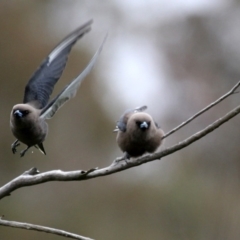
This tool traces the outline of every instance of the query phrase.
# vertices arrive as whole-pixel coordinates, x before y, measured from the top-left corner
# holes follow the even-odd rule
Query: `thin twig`
[[[166,138],[167,137],[175,132],[193,120],[197,117],[211,108],[219,103],[225,99],[229,96],[234,94],[237,93],[236,90],[240,85],[240,80],[230,91],[225,94],[215,101],[210,104],[206,107],[205,108],[198,112],[194,115],[181,124],[170,131],[164,135],[162,139]]]
[[[75,234],[61,230],[47,227],[43,226],[26,223],[21,223],[21,222],[2,220],[4,219],[0,218],[0,225],[9,227],[25,229],[30,230],[43,232],[48,233],[65,237],[80,240],[94,240],[92,239]]]
[[[138,158],[127,161],[113,162],[110,166],[100,169],[93,169],[87,172],[82,170],[65,172],[60,170],[55,170],[41,173],[36,169],[31,169],[28,171],[9,182],[7,184],[0,188],[0,200],[4,197],[8,196],[15,190],[22,187],[40,184],[45,182],[54,181],[79,181],[108,175],[125,170],[130,168],[135,167],[148,162],[156,160],[173,153],[181,149],[186,147],[201,138],[213,131],[229,120],[235,116],[240,113],[240,105],[234,109],[205,128],[179,143],[170,147],[159,152]]]

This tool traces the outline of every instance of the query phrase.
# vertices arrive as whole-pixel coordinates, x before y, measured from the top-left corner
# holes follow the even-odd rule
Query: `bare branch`
[[[75,234],[61,230],[47,227],[38,225],[35,225],[27,223],[21,223],[21,222],[2,220],[4,219],[0,218],[0,225],[9,227],[18,228],[29,230],[38,231],[48,233],[65,237],[80,240],[94,240],[92,239]]]
[[[21,187],[35,185],[50,181],[67,181],[82,180],[91,172],[96,170],[98,168],[91,169],[87,171],[79,170],[74,171],[64,172],[60,170],[56,170],[50,171],[43,173],[40,174],[40,171],[36,168],[35,167],[25,172],[21,175],[12,180],[2,187],[0,189],[0,199],[6,196],[9,196],[11,192]]]
[[[189,145],[213,131],[229,120],[235,116],[240,113],[240,105],[234,109],[205,128],[179,143],[156,153],[147,155],[139,158],[134,159],[134,158],[126,161],[122,161],[118,162],[114,161],[110,166],[100,169],[91,169],[88,171],[81,171],[83,170],[65,172],[60,170],[55,170],[41,173],[35,168],[33,168],[19,176],[0,188],[0,199],[6,196],[10,195],[10,193],[19,188],[38,184],[51,181],[76,181],[85,180],[102,176],[105,176],[134,167],[138,166],[145,163],[156,160],[168,155],[188,146]]]
[[[230,91],[225,94],[215,101],[210,104],[206,107],[200,111],[198,112],[194,115],[184,122],[167,133],[163,136],[163,139],[167,137],[173,133],[180,129],[187,124],[193,120],[197,117],[211,108],[219,103],[225,99],[229,96],[234,94],[237,93],[236,90],[240,85],[240,80]]]

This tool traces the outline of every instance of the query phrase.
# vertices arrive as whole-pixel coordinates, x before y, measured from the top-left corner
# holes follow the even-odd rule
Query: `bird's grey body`
[[[49,102],[50,96],[56,83],[61,76],[64,69],[65,68],[69,53],[72,47],[76,42],[80,38],[86,33],[90,31],[90,26],[93,21],[88,21],[69,35],[52,51],[33,75],[26,86],[25,89],[24,99],[22,104],[18,104],[13,107],[10,117],[10,126],[13,134],[17,139],[12,145],[12,150],[14,154],[16,152],[16,148],[19,144],[19,141],[27,145],[27,148],[20,153],[21,158],[30,147],[34,146],[46,155],[43,144],[48,132],[48,126],[45,120],[50,119],[65,102],[74,97],[81,83],[93,67],[101,51],[106,38],[105,39],[85,69],[51,101]]]
[[[117,127],[115,131],[118,131],[116,140],[120,148],[126,155],[126,157],[137,157],[142,155],[145,153],[152,153],[156,151],[162,142],[162,138],[164,134],[163,130],[155,123],[152,117],[148,114],[142,111],[148,107],[144,106],[142,107],[126,111],[117,123]]]
[[[40,117],[41,110],[37,109],[30,105],[26,104],[18,104],[13,107],[13,108],[10,115],[10,126],[13,134],[17,139],[17,141],[15,145],[18,146],[18,141],[22,142],[28,146],[28,147],[25,152],[23,150],[22,155],[24,155],[28,148],[35,145],[45,154],[46,154],[42,144],[46,137],[48,132],[48,126],[44,119]],[[22,116],[21,119],[15,119],[18,118],[15,113],[18,111],[21,113],[26,114],[26,116]],[[15,150],[14,147],[12,149],[15,154],[16,150],[16,148]]]

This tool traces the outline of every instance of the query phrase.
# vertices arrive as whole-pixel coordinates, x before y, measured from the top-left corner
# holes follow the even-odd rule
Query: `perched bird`
[[[156,151],[162,142],[162,138],[164,135],[163,131],[153,119],[150,115],[142,111],[147,110],[147,106],[143,106],[134,109],[128,110],[122,115],[120,119],[117,123],[116,129],[113,131],[117,132],[117,143],[120,148],[125,154],[125,158],[136,157],[143,155],[145,153],[152,153]]]
[[[68,35],[63,41],[58,44],[42,63],[40,66],[30,79],[25,88],[23,103],[13,106],[10,116],[10,125],[13,135],[17,138],[11,146],[13,153],[16,153],[16,149],[20,144],[19,142],[25,143],[28,147],[19,153],[22,158],[26,152],[30,147],[34,146],[40,150],[44,154],[46,154],[43,144],[48,132],[48,126],[45,120],[51,118],[55,113],[65,102],[74,97],[81,83],[93,67],[101,51],[106,38],[106,37],[85,69],[51,101],[49,101],[50,96],[56,83],[61,76],[66,64],[70,50],[77,40],[89,32],[91,28],[92,20],[90,20]]]

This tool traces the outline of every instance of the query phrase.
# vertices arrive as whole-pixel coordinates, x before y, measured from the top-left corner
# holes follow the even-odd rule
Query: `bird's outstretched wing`
[[[107,37],[107,35],[106,35],[102,43],[90,61],[85,69],[68,85],[63,89],[61,93],[57,95],[57,97],[52,100],[42,111],[41,114],[41,118],[48,119],[50,119],[63,104],[67,101],[72,98],[76,95],[77,91],[85,77],[89,74],[96,62],[102,50],[102,49]]]
[[[28,103],[32,102],[35,106],[40,109],[44,108],[47,104],[50,96],[56,83],[61,76],[67,62],[69,53],[72,47],[76,42],[80,38],[85,35],[85,33],[89,32],[91,28],[92,19],[81,26],[61,41],[41,64],[40,66],[30,79],[28,83],[25,88],[24,98],[23,102]]]
[[[112,131],[116,132],[120,130],[120,131],[124,132],[126,131],[126,127],[128,119],[133,113],[137,112],[141,112],[146,110],[147,108],[147,106],[140,106],[142,107],[137,107],[133,109],[126,110],[123,115],[122,115],[117,123],[116,128]]]

